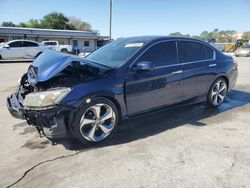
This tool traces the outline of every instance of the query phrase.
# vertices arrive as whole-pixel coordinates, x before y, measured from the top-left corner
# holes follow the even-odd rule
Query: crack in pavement
[[[233,161],[229,170],[228,171],[228,172],[232,171],[236,164],[238,160],[238,159],[237,155],[238,151],[237,149],[234,153],[233,157]]]
[[[41,165],[49,162],[56,161],[56,160],[70,157],[74,156],[80,153],[80,151],[76,151],[75,153],[67,155],[63,155],[63,156],[56,157],[52,159],[47,160],[40,162],[37,164],[33,166],[24,172],[22,176],[17,180],[13,183],[7,186],[6,188],[9,188],[15,185],[25,178],[27,174],[37,167]]]

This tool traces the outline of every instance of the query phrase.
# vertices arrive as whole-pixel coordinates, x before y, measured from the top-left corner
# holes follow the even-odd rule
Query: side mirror
[[[7,44],[2,47],[6,48],[10,48],[11,47]]]
[[[147,61],[144,61],[137,63],[135,67],[134,66],[133,70],[138,72],[145,71],[152,71],[154,68],[154,66],[152,62]]]

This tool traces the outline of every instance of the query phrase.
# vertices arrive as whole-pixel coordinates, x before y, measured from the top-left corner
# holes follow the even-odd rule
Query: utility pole
[[[109,26],[109,36],[111,40],[112,32],[112,0],[110,0],[110,19],[109,23],[110,21]]]

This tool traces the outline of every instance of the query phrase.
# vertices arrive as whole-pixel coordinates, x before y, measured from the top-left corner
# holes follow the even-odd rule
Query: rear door
[[[181,61],[183,64],[183,93],[184,95],[183,100],[186,100],[202,96],[205,96],[214,79],[217,72],[215,57],[215,53],[212,48],[202,43],[194,41],[179,41],[179,42]]]
[[[36,56],[40,51],[41,50],[38,44],[34,42],[28,41],[24,41],[23,43],[24,51],[23,58],[28,59],[32,59],[36,57]]]
[[[147,72],[137,72],[132,69],[128,70],[126,84],[126,98],[128,111],[129,115],[135,114],[141,112],[151,110],[162,106],[169,105],[180,102],[182,95],[182,65],[178,63],[177,45],[176,41],[167,41],[165,42],[161,42],[154,45],[144,52],[136,61],[134,65],[140,62],[145,61],[149,61],[153,63],[155,68],[151,71]]]

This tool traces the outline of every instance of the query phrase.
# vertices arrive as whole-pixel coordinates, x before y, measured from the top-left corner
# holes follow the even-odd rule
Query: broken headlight
[[[30,85],[35,86],[38,81],[38,75],[37,77],[38,73],[38,69],[36,67],[30,66],[28,69],[27,73],[28,81]]]
[[[58,89],[47,91],[31,93],[27,95],[26,96],[23,105],[26,107],[46,107],[54,105],[59,103],[71,90],[70,88],[61,88],[59,89]]]

